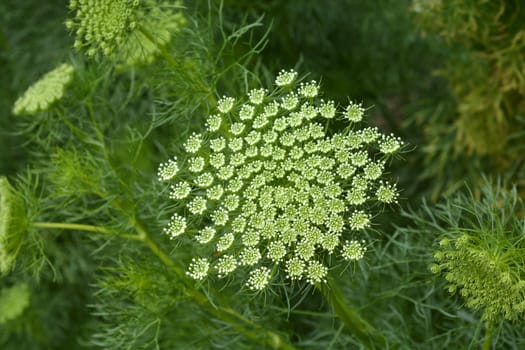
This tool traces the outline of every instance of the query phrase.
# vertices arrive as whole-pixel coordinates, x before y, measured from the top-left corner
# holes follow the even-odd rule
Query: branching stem
[[[334,311],[338,318],[343,322],[347,329],[369,349],[381,349],[385,348],[385,340],[376,329],[360,316],[356,309],[351,307],[345,302],[344,295],[335,283],[331,283],[329,281],[323,286],[319,287],[323,295],[329,304],[332,305]]]
[[[127,233],[120,234],[116,234],[112,231],[103,227],[91,225],[83,224],[66,223],[52,222],[33,222],[32,226],[36,228],[51,229],[73,230],[77,231],[92,232],[101,233],[111,235],[117,237],[133,240],[141,240],[136,234],[125,234]]]
[[[115,234],[113,230],[98,226],[83,224],[52,222],[35,222],[31,225],[36,228],[47,229],[55,229],[70,230],[99,233],[132,240],[143,242],[171,271],[175,273],[182,283],[186,286],[185,290],[187,295],[198,304],[212,313],[218,318],[232,325],[233,328],[250,339],[256,342],[262,342],[273,349],[290,350],[295,350],[295,347],[285,341],[276,333],[252,322],[231,308],[215,307],[210,303],[207,297],[196,289],[191,288],[183,271],[178,267],[164,250],[154,242],[150,235],[142,224],[135,218],[132,222],[137,234]],[[248,327],[244,326],[238,323],[246,324]]]

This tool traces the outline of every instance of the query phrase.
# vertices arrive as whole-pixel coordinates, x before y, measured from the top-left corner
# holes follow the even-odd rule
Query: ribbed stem
[[[492,323],[488,322],[487,321],[485,329],[485,333],[483,345],[482,349],[485,350],[489,350],[493,347],[492,346],[493,337],[495,329]]]
[[[122,238],[133,240],[140,240],[139,236],[135,234],[115,234],[114,232],[103,227],[91,225],[83,224],[66,223],[52,222],[33,222],[32,226],[36,228],[51,229],[73,230],[78,231],[93,232],[106,234]]]
[[[344,324],[349,331],[365,346],[369,349],[383,349],[385,346],[385,339],[377,330],[364,319],[359,314],[355,309],[348,305],[345,301],[345,296],[335,283],[328,281],[327,284],[320,287],[322,294],[332,307],[336,315]]]

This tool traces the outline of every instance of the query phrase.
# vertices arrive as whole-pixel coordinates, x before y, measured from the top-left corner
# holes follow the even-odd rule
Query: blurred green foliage
[[[434,111],[426,115],[421,113],[418,117],[418,124],[423,126],[428,139],[436,144],[443,139],[449,139],[453,144],[449,147],[426,147],[429,161],[435,163],[434,170],[427,169],[430,174],[455,173],[458,178],[462,175],[479,184],[481,179],[480,174],[460,166],[461,171],[447,170],[461,162],[480,163],[478,169],[487,173],[501,175],[518,182],[523,182],[523,149],[525,113],[525,28],[523,22],[525,6],[521,1],[511,0],[484,1],[428,0],[416,0],[412,8],[415,21],[425,37],[440,43],[446,47],[447,53],[442,67],[436,67],[433,72],[447,81],[451,96],[449,101],[436,101]],[[446,164],[449,159],[457,159],[450,164]],[[458,182],[452,178],[450,182]]]
[[[168,196],[155,179],[156,166],[176,152],[189,134],[202,129],[203,122],[219,96],[239,94],[260,83],[268,84],[279,69],[293,67],[320,80],[326,95],[345,105],[349,99],[364,103],[370,123],[409,142],[415,148],[391,169],[393,177],[399,179],[403,207],[413,207],[401,217],[395,208],[387,208],[375,229],[383,234],[370,237],[374,247],[364,262],[334,272],[346,301],[381,331],[389,348],[412,349],[474,348],[483,346],[484,324],[479,313],[463,307],[463,301],[445,292],[445,282],[430,273],[433,250],[446,227],[441,223],[454,212],[449,195],[464,192],[466,182],[474,194],[463,207],[474,207],[485,174],[507,179],[508,187],[525,182],[523,151],[525,131],[525,5],[519,0],[390,0],[362,1],[266,0],[184,1],[184,27],[175,33],[151,64],[126,68],[106,59],[89,58],[72,49],[74,38],[63,25],[71,14],[66,0],[2,0],[0,10],[0,175],[6,175],[24,202],[29,220],[103,225],[109,233],[29,228],[12,271],[0,279],[0,349],[138,349],[285,348],[289,344],[301,349],[357,349],[363,346],[332,313],[329,303],[313,290],[285,290],[260,296],[245,296],[228,283],[218,292],[205,285],[196,291],[178,278],[176,268],[165,265],[151,246],[161,247],[175,263],[190,257],[191,252],[179,252],[168,238],[160,234],[173,206],[162,199]],[[41,76],[66,61],[76,67],[74,79],[57,108],[29,117],[11,115],[14,101]],[[523,319],[502,323],[490,340],[494,348],[517,349],[523,348]],[[127,240],[122,237],[138,229],[153,233],[150,241]],[[359,276],[345,279],[347,273]]]
[[[26,152],[23,147],[24,139],[18,135],[20,131],[15,128],[11,114],[14,102],[23,91],[45,73],[55,67],[57,62],[67,57],[72,42],[63,26],[67,13],[67,1],[61,0],[51,0],[44,3],[29,1],[22,2],[10,0],[0,2],[0,148],[4,150],[0,154],[0,174],[10,174],[24,168],[24,160]]]

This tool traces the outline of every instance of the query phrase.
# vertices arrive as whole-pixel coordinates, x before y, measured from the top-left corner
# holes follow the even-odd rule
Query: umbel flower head
[[[178,11],[181,7],[179,2],[173,2],[150,0],[71,0],[69,6],[74,16],[66,22],[66,27],[75,34],[76,38],[74,45],[75,49],[82,49],[90,56],[101,54],[108,57],[115,57],[130,65],[151,62],[161,49],[171,38],[171,34],[179,30],[185,22],[183,15]]]
[[[2,325],[9,321],[13,320],[20,316],[30,305],[31,292],[28,283],[19,283],[12,286],[0,288],[0,325]]]
[[[22,240],[27,228],[27,220],[24,205],[20,195],[9,183],[6,177],[0,177],[0,275],[4,274],[10,271],[20,248]]]
[[[517,321],[525,317],[525,247],[523,236],[525,230],[524,207],[522,200],[517,198],[516,190],[508,191],[498,187],[493,189],[491,183],[486,183],[482,189],[482,200],[471,195],[461,195],[450,201],[447,206],[439,209],[436,217],[446,218],[450,221],[443,225],[443,229],[449,232],[440,240],[438,249],[434,253],[435,262],[431,267],[432,272],[443,276],[448,283],[448,290],[452,293],[459,293],[464,300],[467,307],[484,312],[482,318],[490,323],[497,324],[505,320]]]
[[[70,64],[64,63],[44,75],[41,79],[36,82],[25,91],[22,96],[16,100],[13,108],[13,112],[15,115],[26,114],[30,115],[47,109],[55,102],[59,100],[63,97],[65,89],[72,79],[74,71],[74,69]]]
[[[191,134],[184,144],[185,156],[168,160],[159,167],[159,179],[170,183],[170,197],[177,202],[179,209],[172,217],[163,233],[183,244],[194,245],[201,254],[189,263],[187,274],[198,281],[212,275],[222,278],[236,273],[244,274],[246,286],[253,290],[261,290],[267,287],[276,275],[284,276],[288,281],[305,281],[312,284],[325,283],[328,272],[327,255],[334,255],[341,261],[356,261],[363,258],[367,244],[362,238],[362,232],[371,226],[375,213],[371,209],[373,203],[395,203],[398,195],[395,186],[382,179],[387,159],[400,150],[403,144],[398,138],[381,134],[377,128],[361,128],[360,124],[364,111],[358,104],[352,103],[340,110],[333,101],[319,99],[319,83],[312,81],[296,85],[297,72],[281,71],[275,81],[276,88],[270,92],[263,88],[251,89],[245,97],[223,97],[218,101],[217,110],[207,118],[205,134]],[[323,123],[333,118],[344,119],[349,126],[344,132],[329,134]]]

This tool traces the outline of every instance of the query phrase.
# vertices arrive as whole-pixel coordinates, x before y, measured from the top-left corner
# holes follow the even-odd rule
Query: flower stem
[[[182,282],[186,282],[186,277],[182,270],[178,267],[164,250],[154,242],[150,235],[142,223],[136,219],[132,219],[132,223],[137,233],[138,240],[139,240],[148,246],[152,252],[154,254],[171,270],[179,277]]]
[[[325,285],[320,287],[322,293],[326,300],[331,304],[334,311],[338,318],[342,321],[349,331],[369,349],[383,349],[385,346],[385,340],[383,336],[379,334],[377,330],[359,315],[357,311],[345,303],[345,298],[342,292],[335,283],[329,281]]]
[[[487,321],[485,329],[485,333],[483,345],[482,349],[485,350],[490,350],[492,347],[492,342],[495,329],[494,328],[492,323],[488,322]]]
[[[233,328],[250,339],[256,342],[261,343],[274,349],[289,350],[295,350],[294,346],[286,342],[276,333],[252,322],[241,315],[231,308],[215,307],[210,303],[207,297],[197,290],[191,288],[183,271],[178,267],[164,250],[154,242],[142,223],[135,219],[132,222],[137,234],[121,234],[115,235],[113,231],[103,227],[84,224],[65,223],[57,222],[35,222],[31,225],[36,228],[49,229],[56,229],[82,231],[100,233],[142,242],[172,271],[173,271],[185,286],[187,295],[198,304],[206,309],[222,320],[231,324]],[[245,323],[248,327],[241,325]]]
[[[92,225],[82,224],[51,222],[33,222],[32,226],[36,228],[51,229],[73,230],[80,231],[101,233],[111,235],[122,238],[133,240],[140,240],[139,236],[135,234],[116,234],[112,231],[103,227],[97,226]]]

